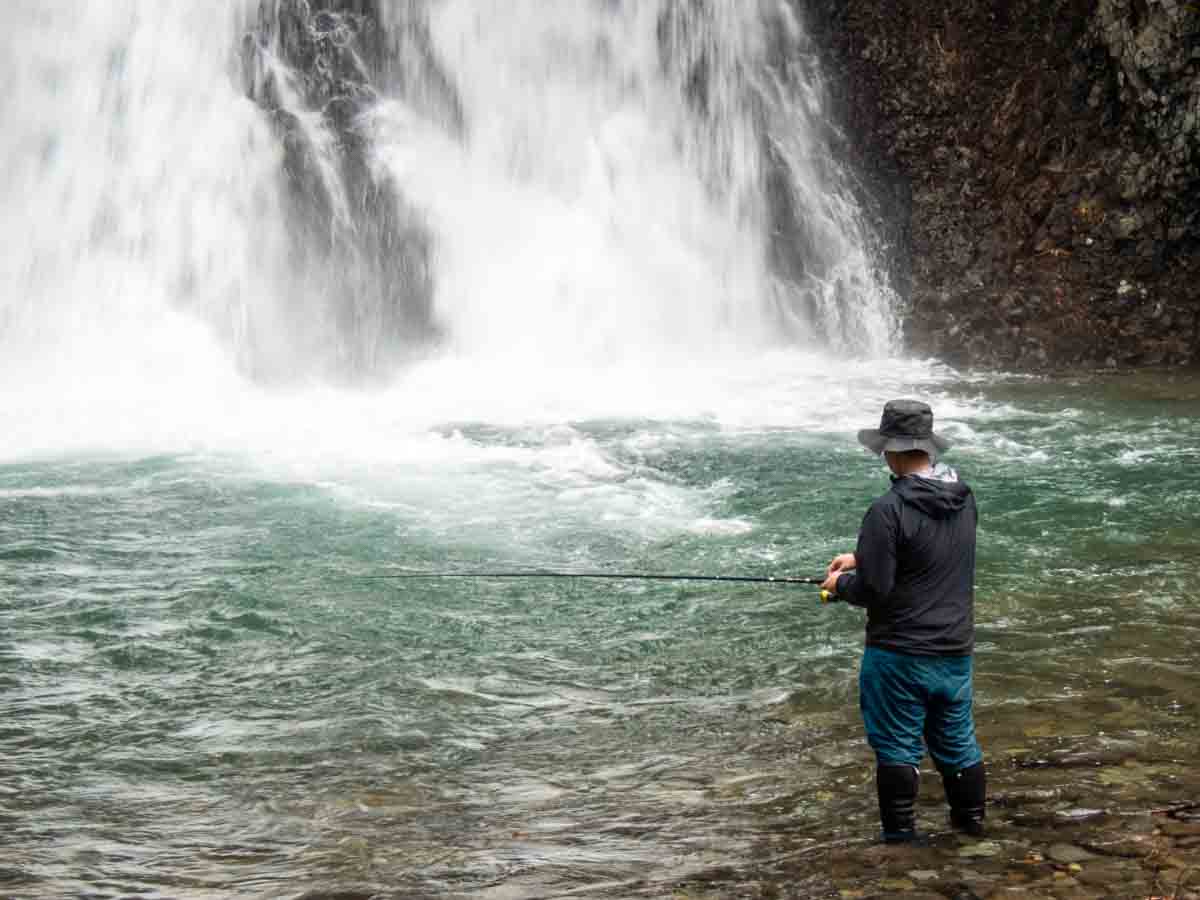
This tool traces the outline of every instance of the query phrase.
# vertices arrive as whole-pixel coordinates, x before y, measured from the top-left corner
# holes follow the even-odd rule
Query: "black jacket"
[[[874,502],[864,517],[856,548],[857,569],[837,579],[837,597],[868,610],[866,644],[915,655],[964,656],[973,652],[974,638],[973,616],[977,510],[972,490],[943,465],[931,476],[909,476],[893,479],[892,489]]]

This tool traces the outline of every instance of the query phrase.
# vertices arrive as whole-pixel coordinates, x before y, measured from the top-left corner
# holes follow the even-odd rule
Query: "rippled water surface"
[[[254,897],[342,891],[344,896],[539,897],[581,889],[601,896],[667,896],[680,880],[836,839],[868,839],[875,826],[870,760],[855,709],[861,614],[845,607],[821,607],[810,589],[676,583],[553,581],[397,581],[371,578],[401,568],[553,567],[732,574],[818,574],[831,554],[851,547],[864,506],[887,485],[881,466],[853,442],[890,393],[926,396],[956,446],[948,459],[977,490],[981,512],[978,594],[978,719],[997,785],[1013,758],[1131,745],[1150,770],[1134,788],[1085,770],[1076,780],[1112,801],[1124,790],[1156,796],[1196,754],[1200,575],[1200,382],[1167,376],[1069,380],[967,379],[915,369],[896,381],[776,379],[747,404],[683,413],[450,417],[362,451],[353,433],[338,451],[283,431],[275,442],[159,441],[152,447],[45,449],[26,437],[0,461],[0,894],[22,897]],[[382,412],[370,433],[392,434]]]

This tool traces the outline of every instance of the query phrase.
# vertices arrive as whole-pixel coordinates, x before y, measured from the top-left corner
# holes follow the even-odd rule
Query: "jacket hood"
[[[959,480],[954,470],[943,464],[938,464],[930,474],[912,475],[893,479],[893,489],[904,502],[934,518],[946,518],[956,514],[966,506],[971,493],[970,488]]]

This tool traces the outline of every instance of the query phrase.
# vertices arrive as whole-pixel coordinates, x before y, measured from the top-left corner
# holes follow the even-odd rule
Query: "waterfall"
[[[71,368],[82,377],[117,366],[134,356],[156,356],[174,366],[195,364],[212,349],[194,323],[209,323],[225,347],[241,347],[249,309],[257,298],[270,296],[283,269],[286,229],[276,186],[280,151],[262,115],[238,88],[230,39],[240,31],[241,3],[225,0],[200,5],[184,0],[121,0],[82,4],[68,0],[20,0],[5,7],[0,58],[0,233],[6,250],[0,257],[0,356],[10,367],[20,362],[56,370]]]
[[[15,0],[4,12],[0,139],[0,346],[11,367],[18,358],[55,359],[79,371],[137,357],[153,359],[154,369],[225,366],[261,379],[376,377],[429,353],[581,360],[599,365],[628,356],[747,354],[768,346],[833,340],[864,355],[890,352],[896,332],[896,304],[859,209],[851,175],[836,157],[816,55],[793,5],[783,0],[259,0],[119,0],[81,5],[71,0]]]

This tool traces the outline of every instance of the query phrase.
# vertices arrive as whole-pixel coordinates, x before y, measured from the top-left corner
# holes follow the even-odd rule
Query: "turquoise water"
[[[1118,743],[1155,771],[1125,799],[1113,780],[1082,773],[1079,790],[1131,805],[1172,789],[1172,770],[1196,763],[1200,559],[1200,381],[1162,375],[1077,379],[970,378],[915,367],[901,380],[775,378],[765,389],[685,415],[590,409],[579,415],[445,417],[364,451],[356,434],[313,447],[312,433],[237,443],[222,429],[189,441],[158,437],[141,449],[124,438],[41,447],[26,434],[0,460],[0,894],[24,897],[262,897],[340,890],[347,896],[540,897],[584,887],[601,896],[667,896],[678,879],[716,867],[737,868],[808,841],[867,838],[875,826],[870,767],[855,709],[861,614],[845,607],[820,607],[811,589],[645,582],[372,580],[398,568],[554,567],[737,574],[819,574],[832,554],[851,548],[862,510],[887,484],[881,465],[854,444],[853,430],[874,424],[880,399],[895,391],[929,398],[956,447],[947,458],[976,489],[981,511],[978,617],[979,726],[998,786],[1014,758]]]

